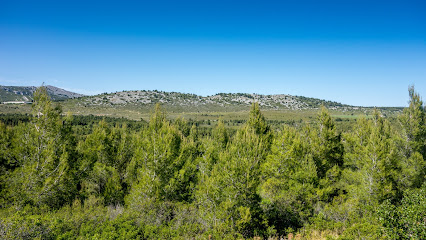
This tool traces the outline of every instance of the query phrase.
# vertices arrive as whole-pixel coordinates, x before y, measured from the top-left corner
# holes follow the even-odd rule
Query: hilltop
[[[372,113],[373,108],[353,106],[340,103],[313,98],[283,94],[270,95],[239,93],[220,93],[209,96],[202,96],[193,94],[174,92],[168,92],[153,90],[141,90],[137,91],[123,91],[111,93],[105,93],[93,96],[86,96],[74,99],[67,100],[62,103],[64,110],[72,113],[76,115],[90,115],[110,117],[124,117],[133,120],[138,120],[143,119],[148,121],[156,103],[161,103],[168,113],[169,119],[175,119],[181,117],[191,120],[196,121],[203,126],[207,126],[221,118],[229,127],[237,127],[243,123],[248,116],[250,105],[254,102],[258,102],[267,119],[275,124],[299,122],[301,121],[310,122],[316,119],[317,114],[322,105],[329,109],[338,122],[340,126],[348,127],[348,124],[353,124],[358,117],[367,115]],[[383,115],[394,117],[403,110],[400,108],[379,108]]]
[[[33,100],[33,94],[38,87],[32,86],[0,86],[0,102],[30,102]],[[84,95],[77,93],[72,92],[56,87],[49,85],[45,86],[50,97],[55,101],[59,101],[69,99],[76,98],[84,96]]]
[[[316,118],[319,109],[322,105],[329,109],[339,125],[346,128],[361,116],[367,116],[372,113],[373,108],[352,106],[336,102],[300,96],[294,96],[286,94],[267,95],[240,93],[220,93],[209,96],[201,96],[193,94],[174,92],[168,92],[153,90],[123,91],[111,93],[105,93],[92,96],[84,96],[80,94],[73,93],[51,86],[46,86],[50,95],[56,100],[60,100],[64,112],[69,112],[74,115],[80,115],[84,116],[91,115],[102,117],[126,118],[132,120],[143,120],[148,121],[156,103],[161,103],[167,112],[169,119],[184,118],[209,127],[220,117],[229,127],[236,127],[243,124],[248,115],[250,106],[253,102],[258,102],[262,110],[270,123],[276,124],[302,122],[300,121],[311,122]],[[2,87],[0,89],[0,99],[10,101],[31,101],[36,87]],[[0,114],[30,113],[32,107],[28,104],[0,104]],[[394,117],[402,112],[402,108],[379,108],[383,116]]]
[[[140,90],[142,91],[126,91],[111,93],[106,93],[93,96],[87,96],[72,100],[71,102],[79,106],[89,107],[98,106],[110,107],[129,106],[149,106],[157,103],[161,103],[172,109],[180,108],[184,107],[188,111],[225,110],[229,110],[234,111],[238,108],[249,106],[254,102],[258,102],[262,109],[275,110],[287,110],[316,109],[323,105],[328,108],[337,109],[351,109],[355,107],[336,102],[299,96],[295,96],[284,94],[268,95],[240,93],[221,93],[205,97],[193,94],[181,93],[176,92],[152,91]]]

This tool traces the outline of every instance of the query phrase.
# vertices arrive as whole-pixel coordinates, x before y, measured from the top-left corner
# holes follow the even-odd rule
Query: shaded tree
[[[274,227],[279,235],[284,235],[287,228],[297,229],[307,222],[312,213],[315,196],[315,188],[318,181],[316,168],[309,145],[309,130],[305,128],[300,131],[290,127],[284,127],[276,137],[273,142],[270,153],[262,166],[262,172],[263,180],[260,193],[262,197],[262,207],[267,215],[269,225]]]

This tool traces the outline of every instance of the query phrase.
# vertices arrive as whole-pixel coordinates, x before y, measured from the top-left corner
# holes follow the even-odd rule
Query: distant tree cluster
[[[308,107],[314,107],[312,108],[318,107],[322,105],[329,108],[334,107],[349,107],[349,106],[344,104],[332,101],[328,101],[319,99],[306,97],[302,96],[297,96],[300,100],[308,105]]]
[[[158,103],[148,123],[117,119],[102,119],[92,116],[81,117],[62,114],[61,107],[52,103],[43,86],[34,93],[34,102],[31,116],[0,117],[0,239],[267,239],[296,238],[303,239],[426,239],[426,140],[425,109],[420,97],[413,88],[409,88],[410,104],[398,118],[399,127],[395,129],[377,109],[371,118],[360,118],[352,129],[339,133],[327,109],[322,106],[315,122],[301,125],[267,121],[261,112],[258,103],[253,103],[247,122],[237,122],[242,125],[234,133],[219,119],[211,131],[201,131],[197,124],[179,118],[173,121],[168,120],[164,111]],[[281,126],[272,128],[271,123]]]

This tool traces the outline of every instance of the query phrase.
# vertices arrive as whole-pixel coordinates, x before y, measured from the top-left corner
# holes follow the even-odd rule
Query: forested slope
[[[41,87],[35,92],[32,116],[29,120],[18,124],[7,124],[0,122],[0,206],[0,239],[205,239],[278,238],[283,237],[303,239],[420,239],[426,239],[426,187],[425,183],[426,165],[426,142],[425,109],[420,98],[413,88],[409,89],[410,105],[398,118],[399,128],[395,129],[377,109],[372,118],[360,118],[354,128],[345,132],[338,132],[326,108],[320,109],[315,123],[294,126],[284,125],[278,130],[273,130],[264,118],[257,103],[252,104],[249,116],[244,126],[232,132],[220,122],[210,131],[204,131],[180,118],[173,121],[167,120],[165,113],[158,104],[148,124],[125,121],[109,122],[103,120],[89,127],[61,114],[61,107],[53,104],[48,96],[45,87]]]

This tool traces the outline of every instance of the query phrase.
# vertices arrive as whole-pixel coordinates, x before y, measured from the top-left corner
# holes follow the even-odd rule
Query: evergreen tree
[[[203,220],[208,223],[208,227],[220,231],[225,234],[233,228],[237,229],[239,233],[246,237],[252,236],[255,234],[263,234],[266,229],[266,225],[264,219],[264,215],[260,206],[261,199],[257,191],[260,183],[261,165],[264,161],[270,148],[270,143],[272,134],[267,124],[256,103],[252,105],[250,113],[250,119],[246,126],[238,132],[230,143],[228,143],[226,150],[220,154],[218,161],[214,166],[210,175],[203,175],[197,193],[197,201]]]
[[[78,149],[82,157],[80,164],[80,169],[79,173],[82,179],[82,184],[84,196],[87,197],[92,194],[105,200],[105,205],[123,203],[125,187],[124,180],[126,167],[133,154],[132,140],[126,126],[121,127],[117,125],[112,128],[107,124],[105,120],[101,120],[94,128],[93,132],[86,137],[85,141],[80,142]],[[115,189],[113,192],[107,189]]]
[[[124,193],[122,187],[120,176],[117,170],[113,167],[105,164],[101,162],[95,162],[93,167],[83,182],[83,187],[87,198],[94,196],[102,200],[105,205],[114,205],[123,204]]]
[[[311,130],[311,144],[313,157],[316,167],[319,180],[318,197],[323,200],[331,201],[334,196],[338,195],[339,188],[337,185],[340,179],[342,167],[344,162],[343,160],[344,148],[341,139],[341,135],[337,133],[334,122],[326,108],[322,107],[321,111],[318,116],[318,130]]]
[[[396,200],[401,196],[400,184],[401,178],[401,161],[402,157],[399,153],[394,134],[388,121],[384,119],[376,109],[371,120],[361,119],[358,122],[355,132],[347,137],[347,145],[352,146],[348,151],[346,157],[351,164],[355,175],[357,176],[353,184],[362,189],[352,191],[358,193],[357,197],[363,205],[376,206],[378,202],[381,202],[387,199]]]
[[[415,90],[413,85],[409,89],[409,95],[410,99],[408,108],[404,108],[403,114],[399,118],[401,124],[403,128],[405,136],[404,136],[407,143],[407,154],[409,158],[415,152],[419,152],[425,159],[426,149],[426,140],[425,109],[422,101],[418,93]]]
[[[111,165],[113,161],[112,144],[108,136],[111,134],[111,130],[106,121],[103,120],[94,126],[92,133],[87,136],[84,141],[80,141],[78,148],[79,151],[82,156],[82,159],[80,167],[80,174],[82,175],[86,174],[91,171],[95,163],[98,162],[109,165]]]
[[[32,108],[33,112],[33,117],[31,123],[26,126],[25,133],[21,133],[21,138],[17,147],[17,156],[20,167],[14,171],[13,181],[11,183],[16,191],[15,200],[21,204],[30,203],[36,205],[46,204],[52,207],[60,207],[63,203],[72,201],[73,197],[76,192],[75,165],[76,161],[75,140],[72,133],[70,123],[70,119],[63,119],[61,116],[61,109],[59,106],[53,107],[49,96],[48,96],[46,88],[42,86],[34,93],[34,100]]]
[[[0,207],[7,204],[7,199],[2,199],[9,195],[7,191],[13,190],[7,188],[7,181],[14,169],[18,166],[14,155],[14,151],[12,143],[12,139],[14,138],[14,133],[12,129],[8,127],[0,121],[0,197]]]
[[[254,102],[251,107],[249,117],[249,119],[245,127],[249,129],[254,131],[254,133],[261,137],[265,147],[269,150],[271,144],[273,139],[273,134],[270,127],[267,123],[264,116],[263,115],[260,111],[259,103],[255,102]]]
[[[132,209],[139,212],[145,216],[146,220],[153,224],[157,224],[169,219],[170,215],[161,212],[168,212],[174,200],[179,198],[182,192],[176,191],[180,184],[173,179],[179,171],[181,166],[183,165],[179,156],[181,151],[182,135],[166,120],[165,115],[158,103],[156,109],[151,117],[148,128],[141,131],[135,139],[135,153],[131,161],[127,167],[127,178],[130,185],[131,189],[125,200],[127,205]]]
[[[0,175],[4,174],[8,171],[13,170],[17,165],[15,158],[14,160],[12,145],[12,140],[14,136],[14,134],[12,128],[8,127],[2,122],[0,122]]]
[[[213,133],[213,137],[216,141],[218,143],[218,147],[221,149],[225,149],[229,141],[229,135],[226,129],[222,120],[223,119],[219,119],[218,122],[217,126],[214,128]]]
[[[399,118],[403,131],[403,139],[404,153],[406,161],[403,162],[404,166],[403,168],[405,177],[408,181],[406,183],[406,187],[421,187],[426,180],[426,118],[425,109],[422,101],[418,93],[416,93],[413,86],[409,88],[409,94],[410,98],[409,107],[404,109],[403,113]]]
[[[267,215],[269,225],[274,227],[279,235],[284,235],[289,228],[296,229],[307,223],[312,214],[312,209],[315,196],[315,188],[318,181],[317,176],[316,167],[312,157],[309,144],[309,129],[304,129],[298,132],[295,128],[284,127],[276,137],[273,142],[270,153],[262,167],[262,171],[263,181],[261,187],[262,207]]]
[[[200,146],[202,154],[199,158],[198,165],[199,163],[199,178],[198,176],[199,182],[199,186],[202,186],[207,179],[211,176],[214,165],[215,166],[219,159],[220,154],[225,151],[227,147],[230,140],[228,132],[224,125],[222,120],[219,118],[218,123],[212,132],[212,137],[207,137],[200,139]]]
[[[203,152],[202,147],[198,139],[198,129],[194,124],[191,129],[188,137],[182,139],[179,156],[175,159],[173,164],[174,170],[174,174],[170,179],[168,185],[172,193],[169,198],[171,200],[181,202],[192,202],[194,193],[195,187],[198,181],[198,173],[200,157],[202,156]]]

